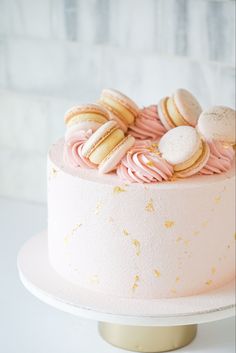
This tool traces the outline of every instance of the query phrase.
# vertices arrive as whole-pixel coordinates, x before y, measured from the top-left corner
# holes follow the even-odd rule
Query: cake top
[[[106,180],[106,182],[118,178],[126,183],[141,183],[155,184],[161,182],[170,182],[177,179],[182,179],[180,184],[187,183],[188,178],[198,174],[197,180],[205,175],[221,174],[231,171],[235,153],[234,149],[235,143],[235,112],[232,108],[216,106],[203,111],[197,99],[188,91],[184,89],[178,89],[169,97],[164,97],[157,103],[140,109],[135,102],[122,93],[112,89],[104,89],[97,104],[87,104],[74,107],[67,111],[64,118],[66,125],[65,141],[62,153],[63,157],[63,167],[70,170],[71,174],[81,176],[86,175],[91,179]]]

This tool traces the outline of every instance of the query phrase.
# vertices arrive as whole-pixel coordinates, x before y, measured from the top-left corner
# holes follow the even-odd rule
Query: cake
[[[94,137],[95,132],[90,130],[74,134],[72,140],[77,145],[70,156],[66,152],[68,139],[61,139],[51,147],[48,156],[48,242],[50,262],[55,271],[70,283],[94,291],[109,295],[127,298],[154,299],[196,295],[223,286],[235,277],[235,223],[234,219],[235,203],[235,171],[232,153],[233,148],[227,145],[231,154],[223,158],[223,163],[218,162],[222,159],[213,154],[223,153],[219,147],[226,148],[218,141],[209,141],[204,163],[200,169],[190,169],[188,156],[187,169],[191,171],[190,175],[176,176],[178,168],[166,160],[162,161],[157,145],[163,146],[162,156],[168,155],[165,149],[168,138],[167,134],[172,131],[163,126],[160,130],[163,140],[156,142],[148,140],[143,141],[143,136],[125,151],[117,164],[117,153],[112,150],[106,155],[116,155],[116,165],[107,173],[99,173],[97,165],[87,157],[82,148],[93,135],[93,142],[99,138],[99,133]],[[138,182],[142,176],[139,171],[132,171],[127,165],[130,158],[139,163],[138,155],[151,168],[150,179],[145,176],[142,182]],[[82,120],[91,121],[91,114],[85,117],[83,112]],[[138,130],[131,127],[127,131],[135,131],[136,136]],[[78,151],[77,159],[73,158],[75,151]],[[153,120],[153,104],[150,110]],[[219,164],[217,170],[214,157]],[[129,177],[125,178],[125,169]],[[181,130],[183,126],[174,128]],[[140,135],[140,121],[138,126]]]

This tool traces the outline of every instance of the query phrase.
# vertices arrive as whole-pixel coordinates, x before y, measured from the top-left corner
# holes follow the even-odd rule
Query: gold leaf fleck
[[[175,223],[173,220],[166,220],[164,223],[165,228],[167,228],[168,229],[173,227]]]
[[[113,189],[113,193],[116,194],[123,193],[121,192],[125,192],[127,191],[123,188],[119,186],[115,186]]]
[[[211,280],[209,280],[204,283],[209,286],[213,284],[213,281]]]
[[[213,267],[211,269],[211,273],[213,276],[216,272],[216,269],[217,268]]]
[[[236,241],[236,231],[234,234],[234,238]]]
[[[156,269],[155,268],[154,273],[155,277],[159,278],[161,275],[160,271]]]
[[[152,161],[148,161],[146,164],[146,165],[151,167],[154,166],[154,162]]]
[[[134,291],[138,288],[138,284],[139,280],[140,280],[139,275],[135,275],[134,278],[134,282],[132,288],[133,292]]]
[[[154,212],[155,210],[153,202],[153,199],[150,199],[147,203],[145,207],[145,211],[150,212]]]
[[[129,233],[127,229],[123,229],[123,233],[126,237],[127,235],[128,237]]]
[[[99,279],[98,275],[92,275],[90,278],[90,282],[94,284],[98,284],[99,283]]]
[[[102,207],[102,203],[101,202],[97,202],[95,209],[95,215],[99,215],[100,211]]]
[[[185,246],[188,246],[190,241],[189,240],[185,240],[184,243]]]
[[[177,243],[181,241],[182,239],[183,238],[179,236],[176,240]]]
[[[141,248],[140,242],[136,239],[132,239],[132,244],[135,246],[136,250],[136,255],[139,256],[141,251],[140,250],[140,246]]]
[[[177,284],[180,280],[180,277],[178,275],[175,280]]]
[[[215,204],[219,204],[221,201],[221,196],[217,196],[217,198],[216,196],[214,200]]]
[[[195,236],[199,235],[200,233],[200,231],[194,231],[193,234]]]
[[[174,289],[171,289],[171,293],[174,294],[178,293],[177,292],[176,289],[172,288]]]
[[[202,222],[202,227],[207,227],[207,226],[209,222],[206,220]]]

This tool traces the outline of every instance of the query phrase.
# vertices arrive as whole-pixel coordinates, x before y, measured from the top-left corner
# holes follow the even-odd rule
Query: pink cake
[[[59,140],[50,150],[48,162],[48,209],[49,215],[48,224],[50,261],[55,270],[69,281],[92,290],[123,297],[144,298],[160,298],[193,295],[224,285],[234,278],[235,251],[234,215],[235,201],[235,181],[234,168],[222,175],[203,176],[157,184],[123,184],[116,175],[99,175],[93,170],[83,169],[75,170],[63,164],[63,140]]]
[[[51,147],[48,157],[48,234],[49,254],[51,265],[63,278],[81,287],[102,293],[127,298],[156,299],[195,295],[223,286],[235,277],[235,167],[233,161],[234,152],[232,146],[215,141],[209,142],[205,140],[203,135],[199,136],[194,127],[178,127],[168,132],[162,125],[152,104],[151,110],[145,109],[146,115],[150,111],[151,117],[147,119],[148,128],[141,132],[141,124],[145,124],[145,115],[137,118],[137,129],[134,122],[129,131],[134,132],[135,139],[141,137],[127,153],[127,147],[122,153],[122,143],[127,143],[123,132],[117,132],[116,124],[106,123],[113,128],[111,132],[103,125],[96,131],[78,131],[76,123],[82,119],[88,126],[95,114],[84,115],[73,117],[73,125],[67,130],[66,140],[62,139]],[[100,138],[103,144],[102,153],[106,152],[104,133],[110,134],[108,148],[112,145],[113,151],[107,151],[105,160],[111,158],[112,171],[106,174],[98,173],[95,156],[89,160],[88,148],[92,146],[92,154],[96,148],[95,144]],[[152,136],[161,136],[160,151],[153,141],[143,141],[145,134]],[[117,143],[119,154],[111,138],[112,134],[122,141]],[[190,143],[180,140],[185,134],[192,137]],[[122,110],[109,99],[114,116],[114,108]],[[151,128],[157,126],[158,130],[152,134]],[[120,93],[117,104],[122,102]],[[152,125],[156,115],[157,123]],[[175,151],[181,146],[179,154]],[[86,154],[83,147],[86,142]],[[135,105],[132,111],[136,114]]]

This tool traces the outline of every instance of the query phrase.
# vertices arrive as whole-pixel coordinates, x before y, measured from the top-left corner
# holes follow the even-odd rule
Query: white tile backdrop
[[[49,145],[64,133],[63,112],[75,103],[97,100],[102,87],[115,87],[128,94],[141,105],[157,102],[163,95],[171,93],[178,86],[187,87],[197,95],[204,107],[214,104],[225,104],[235,107],[235,1],[231,0],[58,0],[0,0],[0,195],[39,201],[44,201],[46,197],[46,153]]]

